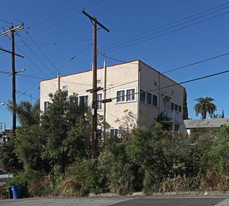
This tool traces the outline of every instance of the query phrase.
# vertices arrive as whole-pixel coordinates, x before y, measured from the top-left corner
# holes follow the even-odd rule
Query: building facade
[[[98,114],[105,116],[106,122],[111,126],[111,130],[117,132],[122,123],[123,118],[127,112],[131,112],[133,120],[136,125],[143,125],[149,128],[149,127],[155,123],[155,119],[160,116],[164,123],[170,125],[171,130],[180,130],[183,126],[183,93],[184,89],[183,87],[167,77],[139,60],[132,61],[107,67],[105,79],[105,69],[101,68],[97,70],[97,87],[107,88],[97,92],[97,100],[103,100],[105,95],[107,99],[111,98],[113,101],[109,103],[106,103],[106,110],[104,114],[104,104],[100,102],[97,103]],[[69,95],[78,95],[78,100],[80,104],[83,104],[90,109],[92,104],[92,94],[86,91],[92,89],[92,71],[82,72],[51,79],[44,80],[40,82],[40,106],[41,111],[45,112],[50,101],[49,96],[50,93],[55,93],[58,89],[59,84],[61,90],[67,90]]]

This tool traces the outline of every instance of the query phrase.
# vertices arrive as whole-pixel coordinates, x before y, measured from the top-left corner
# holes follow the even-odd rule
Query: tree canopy
[[[207,113],[209,113],[210,117],[215,112],[217,108],[215,104],[211,102],[215,100],[214,99],[210,97],[204,97],[206,98],[201,97],[199,98],[197,98],[196,101],[200,102],[198,103],[194,106],[194,110],[195,110],[197,117],[199,113],[200,114],[202,115],[202,119],[206,119]]]

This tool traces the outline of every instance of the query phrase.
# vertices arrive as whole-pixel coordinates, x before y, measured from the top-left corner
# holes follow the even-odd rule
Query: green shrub
[[[81,194],[84,195],[85,195],[91,192],[96,194],[104,192],[105,180],[105,179],[102,172],[98,169],[96,162],[93,160],[81,160],[83,161],[78,161],[74,163],[70,169],[73,179],[79,181],[79,182],[81,185]]]
[[[28,170],[26,171],[19,171],[18,174],[13,177],[7,184],[7,186],[11,186],[15,185],[13,186],[24,185],[26,187],[30,184],[32,180],[38,178],[36,177],[40,177],[41,174],[37,171],[32,170]]]

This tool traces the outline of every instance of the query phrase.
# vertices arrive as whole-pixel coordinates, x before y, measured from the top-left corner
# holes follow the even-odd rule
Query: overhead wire
[[[90,44],[86,46],[86,47],[81,50],[76,54],[73,56],[68,60],[61,65],[56,68],[60,69],[59,68],[64,66],[65,65],[79,56],[89,48],[93,45],[92,44],[91,42]]]
[[[52,72],[54,71],[51,71],[48,67],[43,61],[44,60],[40,60],[42,59],[30,48],[22,38],[18,35],[19,38],[29,50],[42,64],[51,74],[55,76],[56,75]]]
[[[18,90],[16,90],[16,93],[19,93],[23,95],[28,96],[36,100],[40,100],[37,98],[29,96],[31,95],[25,94],[28,92],[22,92]]]
[[[167,70],[168,71],[165,71],[160,73],[164,74],[178,70],[192,66],[203,63],[216,59],[227,56],[228,54],[229,56],[229,52],[228,52],[212,57],[210,57],[206,59],[201,60],[196,62],[191,62],[193,63],[187,64],[182,66]],[[123,63],[125,63],[127,62],[116,58],[110,57],[106,55],[100,54],[102,56],[108,59],[109,59]]]
[[[54,45],[65,44],[69,44],[76,43],[85,42],[92,41],[92,39],[85,39],[83,40],[68,41],[59,41],[51,42],[47,43],[49,42],[43,43],[37,43],[37,45],[42,46]],[[29,46],[33,46],[36,44],[26,44]]]
[[[225,70],[225,71],[220,72],[204,76],[188,80],[177,83],[176,83],[169,85],[157,88],[158,89],[147,90],[150,92],[156,91],[158,90],[167,88],[177,86],[179,85],[188,83],[204,79],[220,75],[224,74],[229,72],[229,70]],[[140,94],[146,92],[144,91],[140,92],[136,92],[133,94]],[[117,97],[112,97],[114,98],[109,98],[112,100],[119,98]],[[125,97],[130,95],[124,95],[121,97]]]
[[[142,33],[140,34],[135,35],[131,37],[127,38],[124,39],[116,42],[114,42],[106,46],[103,47],[106,47],[104,48],[109,47],[113,45],[118,45],[116,44],[121,43],[127,41],[127,40],[130,41],[135,40],[133,39],[141,37],[152,32],[154,32],[161,29],[178,23],[184,21],[193,17],[198,16],[204,13],[208,12],[217,8],[219,8],[225,5],[228,5],[229,3],[227,2],[222,4],[221,4],[212,8],[206,10],[192,15],[175,21],[167,24],[150,30]]]
[[[24,29],[26,33],[29,37],[34,43],[39,50],[48,61],[58,73],[59,73],[59,72],[55,65],[50,59],[43,51],[32,37],[28,32],[26,29]]]
[[[27,59],[39,70],[42,74],[48,78],[49,78],[47,74],[42,71],[39,67],[40,66],[37,66],[31,58],[25,54],[23,50],[22,50],[15,44],[17,48],[18,49],[22,52],[24,56],[26,56]]]
[[[222,13],[221,13],[199,21],[186,25],[185,26],[174,29],[172,28],[188,23],[186,22],[188,22],[194,21],[192,20],[186,21],[185,23],[181,23],[177,25],[173,26],[171,26],[162,30],[160,30],[151,34],[146,34],[148,35],[138,37],[133,39],[129,38],[129,39],[122,43],[121,42],[116,44],[113,46],[111,46],[103,47],[99,53],[107,53],[111,52],[124,48],[137,44],[153,39],[169,34],[186,28],[192,26],[209,20],[223,15],[229,13],[229,11],[227,11]],[[222,10],[229,7],[229,6],[227,6],[225,7],[213,12],[211,12],[211,14]],[[198,19],[210,15],[208,14],[197,18],[195,19]],[[172,29],[174,30],[172,30],[168,31],[166,30]],[[162,33],[160,32],[166,31],[168,32],[166,32]],[[155,36],[152,36],[153,34]],[[150,37],[147,36],[151,36],[152,37]],[[157,34],[159,35],[156,35]]]
[[[63,18],[59,21],[51,26],[48,27],[44,29],[38,33],[37,33],[32,36],[35,36],[41,33],[46,32],[56,26],[59,25],[67,20],[76,14],[75,11],[73,14],[64,18]],[[71,8],[64,12],[61,12],[61,14],[56,15],[52,17],[42,21],[41,23],[48,20],[56,18],[56,16],[61,16],[62,14],[71,13],[68,11],[78,9],[78,8],[82,8],[83,4],[85,6],[85,1],[84,3],[73,8]],[[90,5],[88,6],[86,6],[88,8],[93,5],[98,3],[99,2],[103,1],[101,0],[95,0],[92,4],[91,1],[88,1],[87,3],[91,2],[90,3]],[[33,24],[32,26],[34,26]]]
[[[70,8],[62,12],[61,12],[58,14],[51,17],[46,18],[40,21],[39,22],[32,25],[30,26],[32,27],[36,26],[40,24],[44,24],[43,23],[51,20],[54,19],[58,18],[56,17],[62,16],[62,15],[70,12],[71,11],[83,6],[85,2],[84,3],[76,6],[72,8]],[[85,3],[89,3],[91,1],[89,0]]]

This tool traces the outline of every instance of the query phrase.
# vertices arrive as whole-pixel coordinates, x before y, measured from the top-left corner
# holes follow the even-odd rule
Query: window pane
[[[175,104],[175,111],[178,111],[178,106],[179,105]]]
[[[140,101],[145,103],[146,101],[146,92],[144,90],[140,90]]]
[[[150,104],[151,106],[152,102],[152,94],[147,92],[147,104]]]
[[[171,103],[171,110],[174,110],[174,103]]]
[[[81,107],[82,105],[85,110],[89,109],[88,108],[88,96],[87,95],[85,96],[80,96],[79,99],[79,104]]]
[[[49,105],[49,101],[45,101],[44,104],[44,113],[46,113]]]
[[[135,89],[130,89],[126,91],[127,95],[126,93],[127,97],[126,95],[126,101],[136,100],[135,99]]]
[[[155,95],[153,95],[153,104],[154,106],[158,106],[158,97]]]
[[[110,133],[111,137],[118,137],[118,129],[110,129]]]
[[[125,100],[124,91],[124,90],[120,91],[117,91],[117,102],[123,102]]]
[[[179,106],[179,112],[181,112],[181,106]]]

